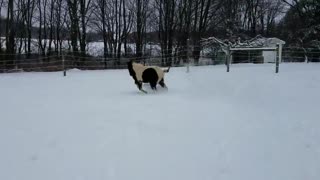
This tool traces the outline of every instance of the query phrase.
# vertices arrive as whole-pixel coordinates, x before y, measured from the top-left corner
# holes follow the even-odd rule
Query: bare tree
[[[173,63],[186,62],[188,53],[187,44],[189,38],[193,56],[196,65],[200,58],[201,47],[200,40],[205,37],[216,34],[225,37],[231,37],[242,36],[247,38],[260,34],[266,36],[275,36],[279,34],[278,24],[279,17],[284,10],[284,5],[290,7],[285,17],[281,22],[283,28],[282,34],[289,32],[285,38],[299,40],[306,46],[310,40],[319,40],[319,35],[313,32],[319,32],[320,12],[320,5],[319,1],[303,0],[0,0],[0,13],[7,7],[5,20],[0,22],[5,25],[6,54],[12,54],[25,52],[29,58],[32,52],[32,37],[37,36],[39,54],[45,56],[52,52],[58,55],[62,50],[63,40],[68,40],[70,50],[77,56],[87,54],[88,38],[88,32],[98,33],[103,40],[104,48],[105,68],[108,58],[116,59],[115,63],[119,65],[123,48],[125,57],[129,54],[128,43],[136,43],[134,53],[136,57],[142,57],[147,54],[146,50],[149,32],[159,35],[151,40],[159,43],[161,47],[162,65],[167,66]],[[8,69],[14,63],[13,58],[8,56],[4,59],[10,59],[5,63]],[[3,48],[3,43],[0,41],[0,52]],[[296,18],[301,22],[295,22]]]
[[[118,59],[117,64],[120,64],[120,60],[121,46],[120,36],[121,30],[121,25],[122,17],[121,19],[122,13],[122,4],[121,0],[116,0],[115,3],[115,33],[114,56],[115,57]]]
[[[3,51],[2,43],[3,39],[0,39],[0,73],[2,69],[5,69],[6,62],[4,62],[4,59],[6,59],[6,57],[2,55]],[[0,27],[4,27],[2,25],[2,16],[1,18],[2,12],[2,8],[5,8],[5,4],[4,0],[0,0]],[[0,38],[2,38],[3,34],[1,33],[3,33],[1,29],[0,30]]]
[[[78,56],[79,54],[78,41],[80,42],[80,51],[82,56],[85,56],[86,52],[87,40],[87,26],[90,19],[91,14],[90,10],[92,6],[91,0],[68,0],[67,2],[70,21],[70,32],[71,44],[74,56]],[[82,61],[85,58],[81,58]]]
[[[78,47],[79,31],[79,18],[78,14],[79,0],[67,0],[68,6],[68,10],[70,22],[70,35],[71,43],[73,54],[77,56],[79,51]]]
[[[172,61],[173,44],[174,40],[173,38],[176,27],[175,14],[176,8],[175,10],[176,2],[173,0],[156,0],[155,3],[156,8],[158,12],[159,16],[158,20],[159,36],[161,46],[162,60],[162,65],[167,66],[171,65]]]
[[[135,19],[136,23],[135,28],[136,32],[135,35],[136,53],[137,57],[141,57],[143,53],[143,48],[144,44],[143,43],[145,39],[146,29],[147,23],[146,25],[147,20],[147,16],[149,4],[149,0],[135,0]]]
[[[31,48],[32,32],[32,27],[33,23],[32,25],[34,15],[35,5],[36,5],[35,2],[37,1],[33,0],[27,0],[26,5],[26,22],[27,38],[27,56],[29,57],[31,52]]]
[[[313,47],[317,48],[320,41],[320,15],[319,17],[320,9],[320,1],[304,0],[283,1],[283,2],[289,5],[289,9],[284,18],[282,22],[282,26],[280,30],[282,32],[282,36],[287,39],[287,41],[295,46],[300,48],[304,51],[305,55],[306,62],[309,61],[307,57],[307,51],[306,47]]]
[[[175,64],[178,64],[180,59],[182,59],[185,64],[187,61],[187,52],[188,54],[187,46],[187,42],[190,37],[192,19],[194,2],[193,0],[179,0],[177,3],[177,9],[178,7],[177,14],[177,27],[176,31],[177,31],[176,37],[177,39],[177,43],[176,52],[178,56],[177,61],[176,59]]]
[[[82,55],[84,55],[86,54],[87,38],[87,26],[90,19],[90,17],[92,13],[92,11],[90,11],[92,7],[92,0],[80,0],[80,22],[79,31],[80,49]]]
[[[251,36],[255,36],[257,33],[257,25],[260,18],[258,17],[262,14],[260,13],[259,12],[259,8],[262,1],[263,0],[246,0],[245,9],[246,7],[245,19],[247,30],[249,30],[251,35]]]
[[[201,46],[200,41],[204,34],[208,29],[211,18],[215,13],[218,8],[219,3],[215,0],[198,0],[195,5],[195,9],[193,27],[193,55],[195,60],[195,64],[198,64],[200,56]]]
[[[61,30],[66,29],[65,25],[65,21],[68,16],[67,15],[68,10],[64,8],[66,2],[63,0],[54,0],[50,1],[46,0],[38,0],[37,5],[37,21],[39,25],[38,32],[38,39],[39,53],[43,55],[43,56],[54,51],[57,54],[62,51],[62,41],[67,37],[62,38]]]
[[[303,11],[303,5],[300,4],[301,0],[282,0],[282,2],[283,2],[291,8],[295,9],[296,13],[297,11],[299,15],[301,17],[305,16],[302,14],[304,14]]]
[[[261,28],[261,34],[267,36],[269,36],[273,34],[273,31],[275,31],[276,25],[276,18],[280,16],[279,15],[283,14],[284,10],[285,7],[283,2],[280,0],[265,0],[261,8],[261,17],[260,15],[261,22],[260,20]]]
[[[48,41],[49,39],[48,46],[48,53],[51,54],[52,52],[52,44],[54,40],[54,34],[55,26],[54,15],[55,17],[54,10],[56,2],[56,0],[51,0],[49,6],[50,7],[48,11],[49,18],[48,25],[49,34]]]
[[[56,31],[55,29],[56,37],[56,42],[55,51],[57,52],[61,52],[62,50],[62,43],[65,38],[66,37],[62,37],[62,35],[61,30],[65,29],[64,25],[66,17],[67,17],[67,11],[61,7],[65,6],[63,5],[64,1],[62,0],[57,0],[55,8],[55,19]]]
[[[94,2],[94,4],[96,11],[94,11],[94,14],[95,18],[93,24],[94,22],[96,29],[97,27],[97,31],[101,33],[102,35],[104,46],[104,63],[105,69],[107,66],[108,48],[108,44],[106,19],[106,9],[107,9],[105,0],[98,0]]]
[[[16,31],[15,34],[16,48],[17,46],[15,53],[22,54],[23,50],[26,51],[27,49],[27,40],[26,23],[26,16],[27,16],[26,12],[27,12],[24,1],[15,1],[14,7],[16,7],[15,14],[15,18],[13,22],[16,28],[15,27]],[[16,37],[18,37],[20,38],[16,38]]]
[[[128,6],[125,0],[123,0],[122,10],[123,16],[123,29],[122,38],[124,45],[124,55],[127,56],[128,52],[127,44],[128,36],[131,31],[133,23],[132,19],[133,15],[133,10],[129,9],[128,11],[127,8]]]
[[[93,23],[97,29],[97,30],[102,36],[104,44],[104,48],[105,68],[107,65],[107,57],[111,57],[119,59],[121,55],[121,49],[123,45],[125,52],[126,56],[128,51],[127,48],[127,39],[132,27],[133,22],[132,19],[133,15],[132,14],[132,9],[128,4],[133,5],[129,2],[124,0],[116,1],[118,0],[112,0],[107,1],[103,0],[96,0],[94,4],[96,10],[95,10]]]
[[[219,29],[220,35],[228,36],[231,37],[239,33],[244,26],[242,22],[244,18],[243,16],[244,12],[244,0],[219,0],[217,3],[219,8],[217,8],[217,12],[219,15],[217,18],[217,23],[216,30]],[[213,27],[214,23],[211,22],[210,26]]]
[[[38,39],[39,53],[43,55],[47,54],[46,53],[46,49],[47,29],[47,19],[46,12],[48,1],[49,0],[38,0],[38,14],[39,12],[38,20],[39,24],[38,35]],[[45,41],[42,40],[45,39]]]
[[[0,0],[0,27],[1,27],[2,20],[1,22],[2,19],[1,18],[2,13],[2,9],[4,6],[4,0]],[[0,52],[2,52],[2,41],[0,38]],[[2,32],[0,29],[0,37],[2,37]]]
[[[227,0],[227,2],[221,4],[223,8],[217,9],[221,15],[221,30],[225,29],[225,35],[229,37],[237,36],[241,35],[241,36],[245,35],[253,37],[259,34],[267,36],[273,32],[275,28],[275,21],[278,16],[284,11],[284,6],[282,0],[238,0],[240,1],[232,0]]]
[[[14,0],[8,0],[7,14],[6,33],[6,50],[7,58],[5,58],[9,61],[5,62],[5,68],[11,69],[12,67],[13,69],[13,58],[12,56],[15,52],[15,36],[14,17]]]
[[[4,0],[0,0],[0,17],[1,15],[2,9],[4,5]]]
[[[20,28],[17,28],[17,32],[16,33],[19,38],[18,41],[19,42],[18,53],[21,54],[23,49],[29,58],[31,51],[31,37],[32,19],[33,15],[31,15],[33,10],[31,1],[29,0],[22,0],[20,1],[16,1],[15,8],[16,6],[16,15],[14,21],[14,23]]]

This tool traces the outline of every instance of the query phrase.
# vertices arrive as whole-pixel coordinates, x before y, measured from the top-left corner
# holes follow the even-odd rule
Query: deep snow
[[[279,75],[274,73],[274,66],[269,64],[259,65],[232,65],[230,74],[225,72],[225,66],[191,67],[191,72],[187,74],[185,68],[174,68],[165,76],[169,92],[163,91],[159,86],[159,92],[146,94],[138,92],[127,70],[89,71],[70,70],[64,78],[61,72],[47,73],[26,73],[0,74],[0,179],[7,180],[104,180],[230,180],[320,180],[320,116],[319,111],[320,93],[320,64],[281,64]],[[147,85],[143,87],[151,92]]]

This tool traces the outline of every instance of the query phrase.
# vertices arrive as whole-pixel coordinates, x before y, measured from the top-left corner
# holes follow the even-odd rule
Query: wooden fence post
[[[230,46],[228,46],[227,51],[226,59],[227,57],[226,62],[227,60],[226,64],[227,62],[227,72],[230,72],[230,64],[231,58],[230,60],[231,56]]]
[[[187,73],[191,72],[190,71],[190,62],[189,51],[190,39],[187,39],[187,48],[186,46],[187,52]]]
[[[282,60],[282,44],[277,44],[278,48],[278,54],[277,52],[278,56],[276,59],[276,69],[275,73],[278,73],[279,71],[279,65]]]
[[[63,76],[66,76],[66,71],[65,62],[65,58],[63,54],[62,56],[62,60],[63,72]]]

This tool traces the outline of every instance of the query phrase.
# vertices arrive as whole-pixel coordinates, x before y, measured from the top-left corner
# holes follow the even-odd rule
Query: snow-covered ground
[[[191,67],[191,72],[187,74],[184,68],[172,68],[165,78],[170,91],[163,91],[159,86],[159,92],[146,94],[138,92],[127,70],[89,71],[70,70],[64,78],[61,72],[47,73],[26,73],[0,74],[0,179],[8,180],[146,180],[320,180],[320,64],[281,64],[280,73],[275,75],[273,65],[268,64],[260,65],[231,65],[231,72],[226,74],[224,66]],[[151,92],[147,85],[143,87]]]

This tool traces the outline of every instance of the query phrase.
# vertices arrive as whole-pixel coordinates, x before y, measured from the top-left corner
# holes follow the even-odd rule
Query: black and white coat
[[[170,67],[166,70],[164,70],[157,66],[145,66],[141,64],[140,64],[132,61],[128,62],[128,68],[130,76],[132,76],[133,79],[139,90],[145,93],[147,93],[146,91],[142,89],[142,83],[149,83],[151,87],[153,90],[157,90],[156,86],[157,86],[158,83],[161,87],[166,88],[167,88],[164,82],[164,73],[169,72]]]

